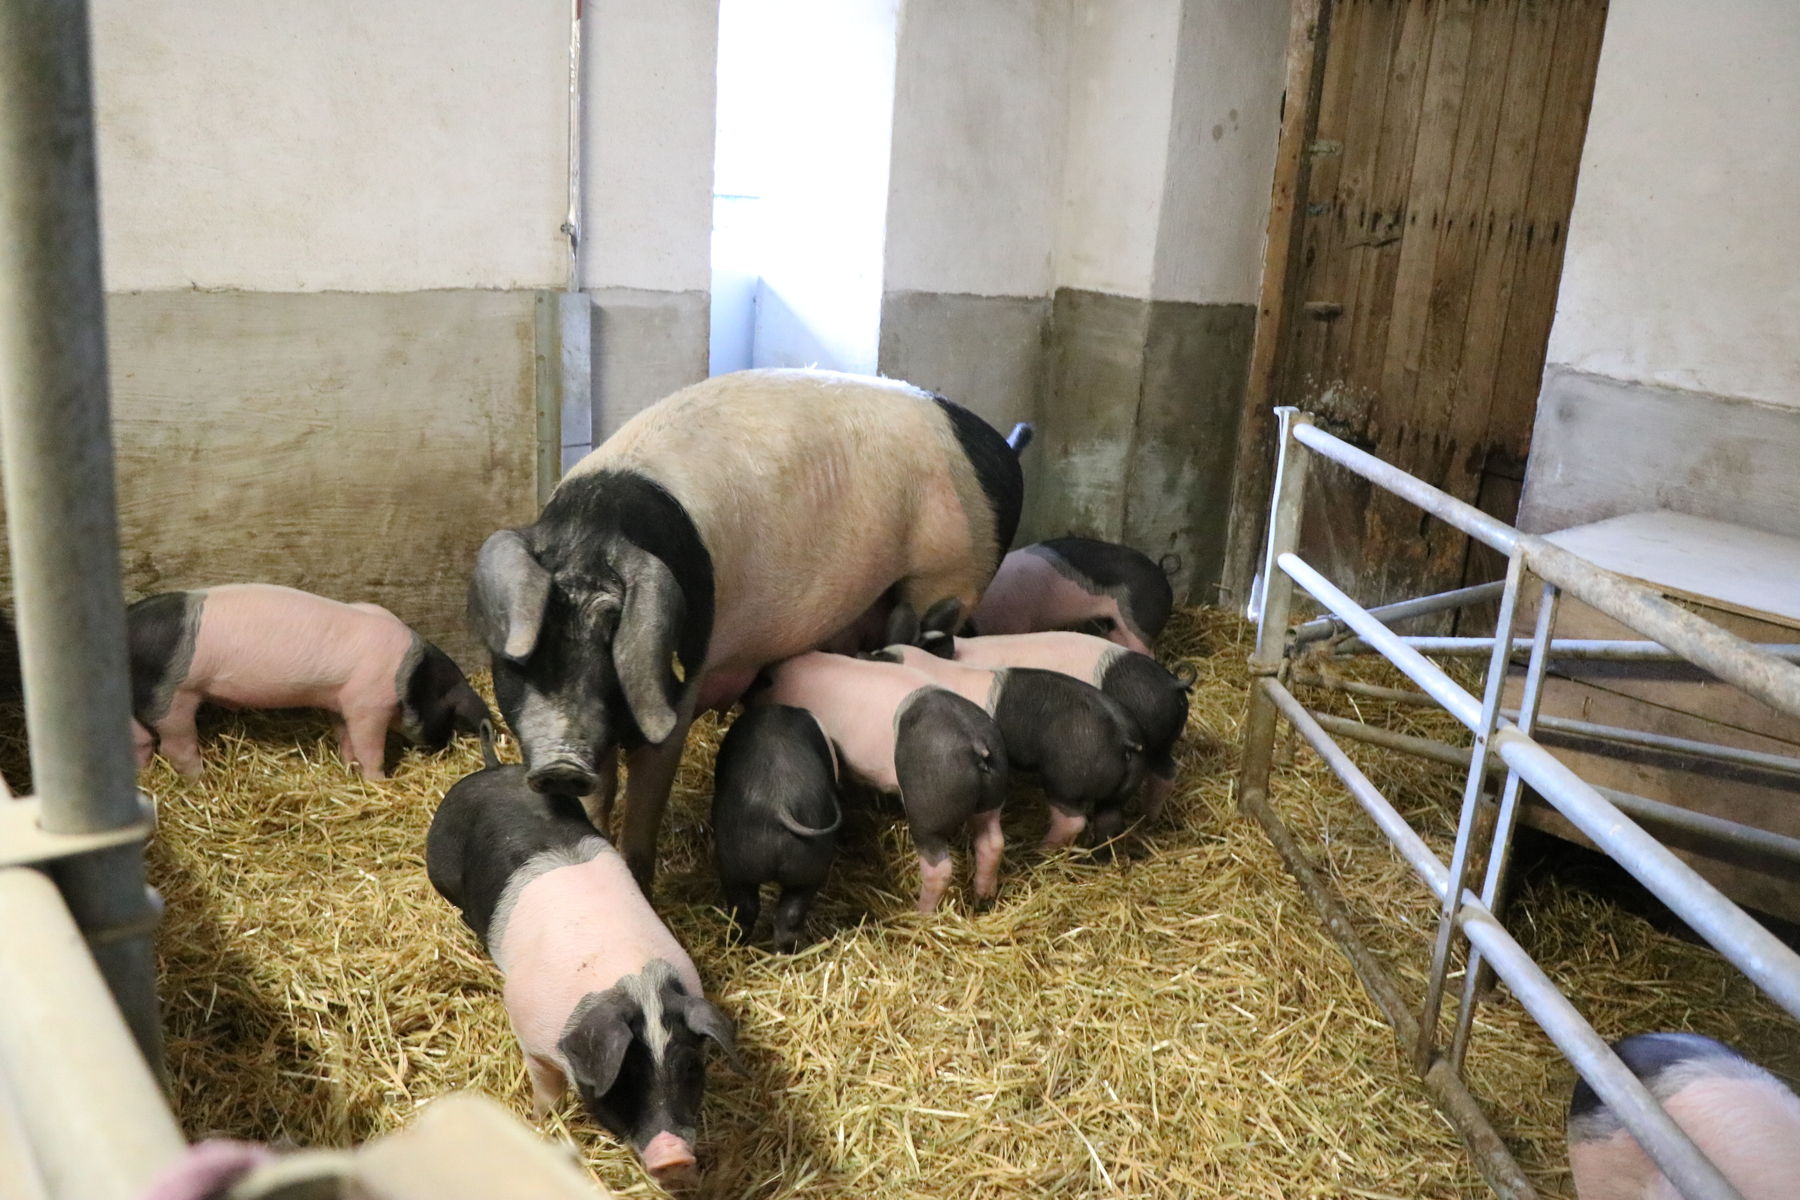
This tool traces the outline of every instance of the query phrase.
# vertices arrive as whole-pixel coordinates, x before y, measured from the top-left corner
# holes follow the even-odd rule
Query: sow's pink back
[[[278,585],[244,584],[208,588],[194,653],[184,686],[222,705],[248,707],[342,707],[343,688],[357,675],[367,675],[357,689],[373,694],[357,697],[365,703],[394,703],[395,675],[413,640],[413,632],[394,615],[373,604],[352,605]]]

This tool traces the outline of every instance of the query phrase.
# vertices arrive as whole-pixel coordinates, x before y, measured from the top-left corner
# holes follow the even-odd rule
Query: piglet
[[[1686,1033],[1651,1033],[1624,1038],[1612,1048],[1684,1131],[1746,1200],[1789,1200],[1800,1193],[1800,1098],[1764,1069],[1712,1038]],[[1567,1136],[1572,1174],[1579,1200],[1673,1200],[1680,1195],[1617,1117],[1585,1081],[1577,1081],[1568,1111]]]
[[[427,837],[427,873],[435,889],[458,908],[505,976],[504,1003],[531,1080],[535,1116],[540,1119],[573,1081],[584,1108],[598,1123],[634,1148],[651,1174],[664,1185],[690,1181],[695,1171],[694,1136],[705,1080],[704,1038],[714,1042],[736,1063],[731,1022],[706,998],[691,959],[656,915],[619,854],[588,822],[577,799],[537,793],[527,785],[525,767],[510,764],[477,771],[453,784],[435,815]]]
[[[900,795],[918,855],[921,875],[918,911],[935,911],[954,872],[948,839],[967,824],[972,829],[976,861],[974,891],[984,901],[996,895],[1003,845],[1000,820],[1008,768],[1005,746],[991,718],[981,708],[906,667],[814,652],[791,658],[769,670],[768,685],[756,697],[757,703],[795,706],[810,712],[834,747],[844,772],[876,790]]]
[[[1091,685],[1057,672],[1028,668],[985,669],[948,661],[916,646],[891,646],[873,656],[879,661],[902,664],[981,706],[992,715],[1004,742],[1009,763],[1038,775],[1051,802],[1051,823],[1042,845],[1049,850],[1072,844],[1091,820],[1102,844],[1123,832],[1122,804],[1142,781],[1144,736],[1126,710]]]
[[[1065,537],[1036,543],[1007,554],[970,617],[974,633],[988,635],[1071,629],[1094,632],[1126,648],[1145,655],[1166,624],[1174,603],[1169,574],[1179,566],[1172,554],[1159,563],[1126,546],[1085,538]]]
[[[774,916],[774,949],[785,953],[798,949],[807,908],[826,879],[834,855],[841,814],[836,757],[816,718],[803,709],[777,704],[751,706],[732,724],[720,746],[716,762],[712,816],[717,867],[736,936],[745,938],[754,927],[760,910],[760,888],[766,883],[779,883],[782,892]]]
[[[153,595],[130,606],[127,615],[136,759],[144,767],[157,745],[179,772],[192,778],[202,770],[194,717],[202,701],[233,708],[325,707],[342,715],[338,733],[341,756],[370,779],[382,779],[388,729],[430,750],[441,750],[456,732],[476,733],[490,712],[452,660],[385,609],[372,603],[347,604],[291,588],[264,584],[241,584]]]
[[[1082,633],[1053,631],[1036,633],[945,639],[927,646],[933,653],[952,658],[959,664],[987,669],[1032,668],[1058,672],[1092,685],[1119,704],[1142,730],[1147,774],[1143,802],[1144,817],[1153,820],[1159,815],[1174,787],[1176,764],[1171,751],[1185,728],[1193,679],[1177,677],[1148,655],[1131,651],[1104,639]]]

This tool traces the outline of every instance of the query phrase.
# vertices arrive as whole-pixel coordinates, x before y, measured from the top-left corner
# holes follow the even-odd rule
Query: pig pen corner
[[[1156,825],[1131,831],[1120,862],[1100,864],[1079,853],[1009,855],[998,906],[977,912],[959,887],[933,919],[911,914],[912,845],[897,810],[848,810],[843,853],[809,918],[809,946],[793,957],[731,945],[712,870],[707,806],[720,725],[700,722],[683,759],[666,825],[657,906],[739,1028],[745,1074],[714,1072],[701,1131],[704,1196],[1269,1196],[1479,1196],[1487,1193],[1452,1130],[1412,1084],[1389,1028],[1257,826],[1237,813],[1233,798],[1252,629],[1219,610],[1181,609],[1162,636],[1162,657],[1197,678],[1176,793]],[[434,1097],[472,1088],[525,1117],[532,1103],[491,963],[426,878],[421,847],[437,798],[481,761],[466,738],[439,756],[407,755],[388,782],[367,784],[344,770],[324,721],[291,714],[220,715],[205,727],[210,761],[204,782],[186,781],[160,762],[143,779],[160,812],[149,873],[169,905],[158,941],[175,1109],[187,1135],[345,1146],[401,1129]],[[1674,1026],[1700,1006],[1726,1022],[1735,1042],[1793,1067],[1780,1016],[1706,949],[1549,876],[1528,878],[1529,942],[1606,1030]],[[1409,987],[1426,975],[1416,930],[1430,927],[1436,908],[1327,772],[1303,751],[1283,757],[1273,796],[1292,822],[1315,837],[1359,927]],[[1508,1098],[1506,1135],[1544,1196],[1569,1196],[1561,1125],[1572,1074],[1523,1011],[1505,1003],[1485,1008],[1470,1080],[1482,1094]],[[597,1130],[570,1103],[543,1125],[619,1195],[659,1194],[631,1151]],[[1376,749],[1358,758],[1434,840],[1449,839],[1440,794],[1450,770]],[[1441,734],[1419,711],[1357,701],[1343,712]],[[1037,806],[1015,805],[1005,824],[1011,846],[1031,846],[1043,830]],[[3,746],[11,779],[24,753],[15,726]]]

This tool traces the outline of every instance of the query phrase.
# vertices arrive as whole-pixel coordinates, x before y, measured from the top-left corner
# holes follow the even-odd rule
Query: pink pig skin
[[[758,700],[802,708],[812,713],[836,750],[846,771],[870,786],[891,793],[899,790],[896,762],[896,715],[908,698],[921,689],[935,686],[931,679],[908,667],[813,651],[788,660],[771,671],[771,685]],[[976,855],[975,890],[978,897],[990,900],[997,892],[1004,842],[998,809],[973,815],[970,822]],[[951,883],[954,867],[949,857],[935,863],[920,855],[921,886],[918,911],[933,912]]]
[[[568,1065],[557,1046],[577,1005],[589,992],[604,991],[659,957],[669,963],[691,996],[703,996],[702,985],[691,959],[651,908],[620,855],[608,845],[589,861],[548,871],[523,887],[491,953],[505,976],[504,1001],[512,1027],[522,1047],[533,1088],[535,1115],[540,1119],[566,1090]]]
[[[1093,619],[1108,619],[1113,626],[1106,640],[1139,653],[1151,654],[1150,646],[1132,631],[1115,597],[1087,592],[1045,559],[1028,548],[1008,553],[970,617],[980,635],[1022,634],[1055,630]]]
[[[1691,1082],[1663,1102],[1669,1114],[1747,1200],[1790,1200],[1800,1193],[1800,1100],[1768,1080],[1713,1078]],[[1628,1131],[1620,1129],[1607,1138],[1573,1144],[1570,1148],[1571,1167],[1579,1200],[1679,1200],[1681,1194],[1663,1176]]]
[[[920,688],[933,686],[931,680],[911,669],[823,653],[809,653],[787,660],[771,672],[772,685],[762,698],[770,702],[804,708],[815,716],[851,774],[881,791],[894,792],[899,787],[895,764],[895,714],[905,700]]]
[[[416,635],[385,608],[372,604],[347,604],[291,588],[263,583],[204,588],[205,599],[190,667],[155,729],[163,753],[184,776],[199,776],[202,767],[194,718],[202,701],[235,708],[317,707],[340,713],[339,747],[346,762],[360,767],[367,778],[384,779],[385,734],[401,712],[396,677]],[[140,762],[148,761],[140,743]]]

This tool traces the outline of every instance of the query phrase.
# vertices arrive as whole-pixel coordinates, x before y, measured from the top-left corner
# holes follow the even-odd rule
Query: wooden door
[[[1516,515],[1607,4],[1605,0],[1299,0],[1282,135],[1259,327],[1234,484],[1232,577],[1241,584],[1261,542],[1272,477],[1272,405],[1291,404],[1315,413],[1332,432],[1508,522]],[[1473,558],[1462,534],[1332,467],[1312,476],[1304,554],[1365,604],[1387,601],[1498,576],[1495,562]]]

